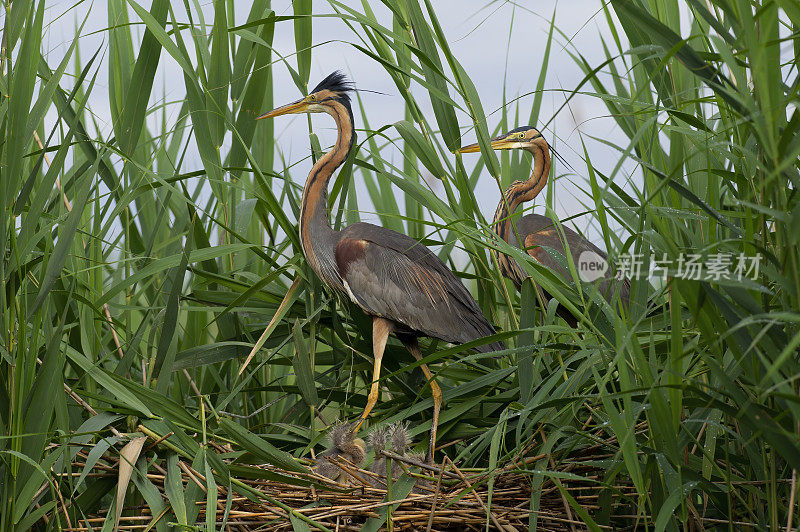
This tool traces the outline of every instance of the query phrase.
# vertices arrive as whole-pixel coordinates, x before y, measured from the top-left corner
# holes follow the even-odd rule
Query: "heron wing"
[[[411,332],[434,337],[453,343],[463,343],[490,335],[495,332],[466,288],[441,260],[426,247],[408,236],[372,224],[358,223],[345,228],[335,249],[336,264],[350,298],[368,313],[389,319]],[[482,346],[479,351],[490,351],[504,348],[501,343]]]
[[[563,237],[550,218],[538,215],[527,215],[521,219],[518,228],[520,234],[524,236],[524,250],[539,263],[556,272],[568,281],[572,281],[571,274],[551,253],[547,248],[553,249],[566,256],[565,238],[574,263],[579,267],[584,253],[591,252],[608,263],[607,255],[595,245],[571,229],[563,226]],[[615,293],[618,289],[623,302],[627,306],[630,288],[630,282],[626,279],[621,282],[616,280],[610,265],[597,281],[597,287],[601,294],[610,302],[615,298]],[[591,255],[583,260],[591,260]]]

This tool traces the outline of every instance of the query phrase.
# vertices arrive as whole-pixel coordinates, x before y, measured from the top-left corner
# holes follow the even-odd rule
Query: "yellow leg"
[[[354,433],[358,431],[377,402],[379,393],[379,383],[382,359],[387,341],[388,337],[392,330],[392,326],[391,322],[383,318],[377,317],[373,317],[373,348],[374,362],[372,383],[366,407],[355,428]]]
[[[421,368],[431,387],[434,408],[428,450],[426,454],[426,462],[432,465],[435,448],[439,416],[443,399],[442,392],[432,373],[426,364],[421,364]],[[423,357],[416,340],[405,342],[406,347],[416,360],[421,361]]]

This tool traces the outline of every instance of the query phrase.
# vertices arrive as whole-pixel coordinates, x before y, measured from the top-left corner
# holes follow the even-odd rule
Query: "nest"
[[[310,468],[307,474],[285,471],[268,465],[260,469],[306,481],[307,486],[260,479],[237,479],[231,494],[225,487],[217,486],[216,527],[225,530],[289,531],[302,521],[312,529],[344,531],[359,530],[367,523],[374,529],[386,529],[389,521],[393,530],[486,530],[528,530],[533,517],[540,531],[572,531],[588,529],[581,516],[596,514],[600,508],[599,498],[604,491],[613,511],[604,529],[618,529],[636,522],[624,502],[636,499],[633,487],[623,482],[612,487],[603,484],[605,469],[602,464],[610,457],[598,448],[583,450],[579,459],[556,462],[548,455],[522,457],[494,470],[461,469],[446,457],[443,463],[433,466],[387,451],[378,451],[392,468],[402,468],[402,475],[395,469],[383,478],[340,457],[328,459],[345,473],[346,482],[335,482],[317,474]],[[154,517],[146,505],[125,507],[119,522],[119,530],[151,530],[160,519],[174,520],[166,511]],[[65,531],[81,532],[99,529],[108,516],[105,511],[64,527]],[[204,476],[181,460],[183,487],[194,483],[205,493],[207,484]],[[165,471],[154,462],[148,477],[169,506],[164,489]],[[91,476],[117,478],[118,469],[110,460],[95,466]],[[537,496],[532,499],[532,481],[537,466],[547,468],[550,474],[539,476]],[[204,495],[199,505],[198,523],[205,523],[207,510]],[[77,454],[74,466],[80,470],[85,454]],[[220,452],[231,450],[216,445]],[[66,515],[63,500],[60,509]]]
[[[374,461],[382,460],[380,474],[350,462],[346,454],[325,452],[312,461],[305,459],[306,472],[288,471],[272,466],[250,467],[247,478],[230,478],[232,491],[212,480],[211,485],[216,486],[215,529],[230,531],[288,531],[300,529],[339,531],[372,530],[492,530],[513,531],[528,530],[534,522],[538,530],[574,532],[591,528],[609,530],[630,530],[653,526],[652,518],[635,509],[639,497],[628,477],[613,474],[614,484],[608,483],[608,467],[615,459],[602,442],[560,456],[545,454],[526,456],[524,451],[508,462],[492,470],[460,468],[446,456],[441,464],[427,465],[414,455],[402,455],[376,447]],[[164,460],[139,458],[145,436],[140,438],[137,454],[121,464],[117,453],[108,453],[87,472],[64,473],[119,481],[132,462],[148,463],[148,480],[159,492],[166,508],[154,516],[147,505],[135,503],[123,509],[116,530],[153,530],[160,521],[173,522],[165,487]],[[56,511],[63,516],[61,529],[68,532],[98,531],[109,518],[108,507],[88,517],[82,514],[79,522],[70,521],[72,501],[59,493]],[[194,483],[203,494],[197,504],[196,523],[207,523],[207,478],[190,466],[186,455],[177,461],[184,490]],[[699,530],[715,526],[757,527],[754,523],[740,521],[733,517],[718,520],[690,510],[689,521]],[[158,445],[182,454],[166,440],[172,433],[161,437],[139,424],[139,430],[151,440],[142,452]],[[342,470],[336,481],[318,474],[321,459]],[[81,450],[74,456],[73,471],[85,469],[89,451]],[[234,449],[211,440],[206,452],[229,453]],[[51,525],[52,512],[40,518]],[[282,481],[266,480],[262,477],[286,479]]]

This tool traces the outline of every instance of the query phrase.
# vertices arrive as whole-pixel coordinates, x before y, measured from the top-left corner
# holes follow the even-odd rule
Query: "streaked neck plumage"
[[[516,209],[524,202],[533,200],[545,187],[548,179],[551,161],[548,143],[540,136],[532,145],[525,147],[533,156],[533,170],[531,176],[525,181],[515,180],[505,191],[496,211],[493,222],[495,233],[509,244],[524,247],[524,240],[527,235],[519,235],[519,241],[511,218]],[[520,285],[524,276],[518,264],[504,254],[495,253],[501,268],[506,271],[516,284]]]
[[[327,153],[318,160],[309,173],[303,192],[299,223],[299,230],[303,251],[310,265],[325,284],[343,293],[344,287],[335,265],[334,250],[339,238],[338,233],[331,226],[327,208],[328,184],[335,170],[344,163],[355,140],[355,135],[352,112],[348,104],[338,100],[330,100],[326,102],[326,110],[335,120],[338,131],[337,141],[332,150]]]

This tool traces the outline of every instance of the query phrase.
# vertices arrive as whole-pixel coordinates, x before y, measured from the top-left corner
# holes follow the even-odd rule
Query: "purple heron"
[[[345,161],[355,142],[355,130],[349,95],[353,87],[343,74],[337,71],[324,78],[306,97],[263,114],[259,119],[299,113],[328,113],[335,121],[338,131],[338,138],[333,148],[315,163],[309,174],[303,191],[299,222],[299,233],[304,254],[309,264],[325,285],[348,298],[372,318],[374,363],[371,387],[366,406],[354,430],[358,430],[378,400],[381,362],[389,335],[394,333],[417,361],[423,359],[417,340],[422,336],[434,337],[454,344],[465,343],[494,334],[494,330],[467,289],[439,258],[423,245],[409,236],[370,223],[355,223],[338,232],[331,227],[327,207],[327,187],[333,173]],[[421,368],[431,387],[434,406],[427,459],[432,461],[442,398],[442,392],[428,366],[422,363]],[[500,341],[475,347],[478,352],[496,351],[505,347]]]
[[[587,239],[565,226],[558,228],[553,220],[548,217],[536,214],[529,214],[512,221],[513,214],[522,203],[533,200],[546,187],[551,165],[551,148],[540,132],[532,126],[522,126],[490,140],[490,145],[494,150],[525,149],[533,156],[533,168],[531,176],[526,181],[516,180],[506,189],[494,215],[493,226],[496,234],[510,245],[519,247],[540,264],[558,273],[568,281],[572,280],[569,271],[550,254],[547,248],[555,250],[565,256],[570,255],[577,266],[582,262],[582,257],[598,257],[602,260],[608,262],[606,254]],[[608,267],[595,281],[598,291],[612,304],[618,295],[624,307],[628,306],[630,290],[629,280],[617,281]],[[493,250],[503,275],[512,280],[518,290],[529,275],[513,258]],[[559,305],[559,314],[573,326],[577,323],[575,317]],[[481,151],[476,143],[457,149],[456,153],[472,153]],[[543,290],[544,301],[549,301],[552,296]]]

